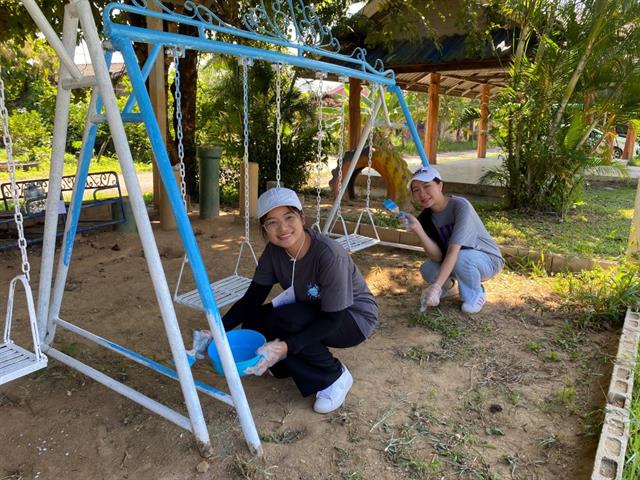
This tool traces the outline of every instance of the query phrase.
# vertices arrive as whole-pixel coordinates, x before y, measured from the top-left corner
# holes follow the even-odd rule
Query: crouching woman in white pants
[[[434,167],[419,167],[413,175],[408,185],[414,201],[423,208],[418,218],[406,213],[407,227],[418,235],[429,260],[422,265],[421,274],[429,284],[422,294],[422,309],[437,306],[441,299],[454,293],[457,279],[460,296],[463,302],[461,311],[471,314],[479,313],[487,298],[482,282],[494,276],[502,270],[504,263],[499,248],[494,240],[487,231],[475,210],[469,201],[461,197],[444,195],[442,178]]]

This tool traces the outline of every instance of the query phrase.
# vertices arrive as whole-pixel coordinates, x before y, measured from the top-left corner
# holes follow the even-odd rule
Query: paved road
[[[487,151],[487,158],[477,158],[475,150],[439,153],[436,167],[442,175],[445,181],[465,183],[478,183],[480,178],[489,170],[497,167],[502,163],[499,157],[500,151],[497,147]],[[153,177],[151,172],[139,172],[138,177],[143,193],[153,193]],[[322,169],[321,178],[322,185],[327,185],[331,176],[330,171],[336,166],[337,162],[335,158],[329,158],[329,164]],[[404,156],[411,171],[421,163],[419,156]],[[629,176],[633,178],[640,178],[640,167],[627,167]],[[126,189],[123,179],[120,175],[120,180],[124,193]],[[378,176],[377,172],[373,171],[371,176]],[[620,161],[621,166],[627,161]]]

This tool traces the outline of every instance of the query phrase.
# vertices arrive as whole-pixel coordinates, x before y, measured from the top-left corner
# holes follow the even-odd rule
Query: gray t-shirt
[[[463,197],[451,196],[445,209],[440,212],[432,212],[431,218],[436,230],[445,249],[442,253],[445,254],[449,244],[458,244],[465,248],[471,248],[502,258],[499,247],[495,241],[487,231],[477,213],[469,201]]]
[[[307,230],[311,237],[311,245],[305,256],[295,262],[295,282],[294,289],[296,302],[308,302],[318,305],[323,312],[334,312],[347,309],[366,338],[372,333],[378,318],[378,306],[361,273],[345,249],[329,237],[314,230]],[[284,290],[291,286],[293,262],[284,249],[268,243],[260,258],[253,279],[256,283],[270,286],[278,282]]]

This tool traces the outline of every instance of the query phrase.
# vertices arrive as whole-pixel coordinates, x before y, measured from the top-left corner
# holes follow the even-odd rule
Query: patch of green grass
[[[611,258],[620,257],[625,253],[630,227],[636,190],[633,186],[620,185],[615,187],[594,187],[586,189],[583,201],[577,203],[563,219],[556,215],[528,211],[506,210],[500,203],[486,204],[478,202],[474,204],[487,229],[499,244],[525,247],[533,250],[573,256]]]
[[[463,335],[464,331],[456,322],[453,318],[447,316],[438,308],[433,308],[421,313],[416,313],[412,320],[412,324],[425,327],[441,335],[445,338],[451,340],[457,339]]]
[[[25,180],[43,178],[49,178],[49,173],[50,163],[48,155],[41,155],[39,166],[23,171],[20,167],[16,171],[16,176],[18,180]],[[98,161],[95,157],[90,164],[89,173],[104,171],[114,171],[121,174],[121,168],[117,158],[103,156]],[[75,175],[77,167],[77,157],[69,154],[65,154],[63,171],[63,175]],[[151,163],[135,163],[135,169],[139,172],[150,172],[153,168]],[[3,170],[0,174],[0,182],[9,181],[9,173]],[[0,149],[0,161],[7,161],[6,149]]]
[[[437,459],[426,460],[419,458],[412,445],[416,439],[416,436],[409,427],[403,427],[399,434],[393,433],[386,441],[384,451],[389,462],[395,466],[406,471],[413,476],[416,475],[420,478],[432,478],[432,476],[440,474],[444,465]]]
[[[531,340],[529,341],[528,341],[526,345],[526,349],[533,353],[538,353],[542,350],[542,346],[537,342]]]
[[[557,351],[551,351],[548,356],[547,358],[549,361],[556,362],[560,360],[559,355]]]
[[[610,270],[596,269],[573,274],[560,275],[555,278],[555,288],[560,297],[559,310],[571,316],[575,325],[580,328],[588,328],[612,325],[621,326],[627,307],[636,308],[640,305],[640,268],[635,264],[628,262],[621,262]]]
[[[285,444],[289,444],[293,443],[297,441],[304,436],[305,431],[297,429],[286,429],[279,431],[275,431],[260,435],[260,439],[266,443]]]

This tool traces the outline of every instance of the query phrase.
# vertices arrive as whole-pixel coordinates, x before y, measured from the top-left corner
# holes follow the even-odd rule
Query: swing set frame
[[[368,81],[386,88],[397,96],[423,164],[428,167],[428,161],[401,90],[396,83],[393,71],[384,69],[381,61],[371,66],[366,60],[366,50],[358,48],[350,55],[341,54],[339,43],[310,7],[299,0],[276,1],[270,13],[261,1],[243,16],[244,29],[229,25],[208,8],[186,0],[182,13],[177,13],[158,0],[133,0],[131,6],[112,2],[103,11],[105,43],[99,37],[89,0],[71,0],[65,5],[62,39],[58,37],[34,0],[20,0],[56,52],[60,60],[49,183],[36,313],[43,351],[49,356],[75,369],[193,433],[201,455],[212,455],[210,439],[197,391],[235,407],[246,442],[253,453],[261,454],[262,447],[229,346],[218,307],[171,165],[145,83],[162,48],[189,49],[287,65]],[[65,284],[71,260],[85,183],[95,143],[97,126],[108,122],[129,195],[130,202],[176,369],[171,369],[127,348],[94,334],[60,317]],[[144,121],[156,162],[198,290],[207,322],[220,357],[230,393],[222,392],[211,386],[194,380],[189,366],[174,306],[136,174],[123,123]],[[179,381],[185,401],[187,415],[182,414],[54,348],[53,343],[57,326],[63,328],[166,376]],[[72,89],[91,88],[91,96],[70,206],[54,278],[57,214]],[[108,69],[114,50],[122,53],[133,90],[123,111],[118,108]],[[118,23],[118,13],[122,12],[195,27],[199,35],[189,36]],[[78,40],[78,26],[87,45],[95,76],[83,76],[73,62],[73,53]],[[357,163],[352,163],[321,231],[327,234]],[[379,97],[355,151],[354,159],[360,156],[382,103]],[[146,43],[151,47],[146,64],[139,66],[133,47],[134,43]],[[242,44],[248,41],[260,42],[265,48]],[[219,34],[234,41],[218,41]],[[291,25],[294,31],[292,39],[287,32]]]

